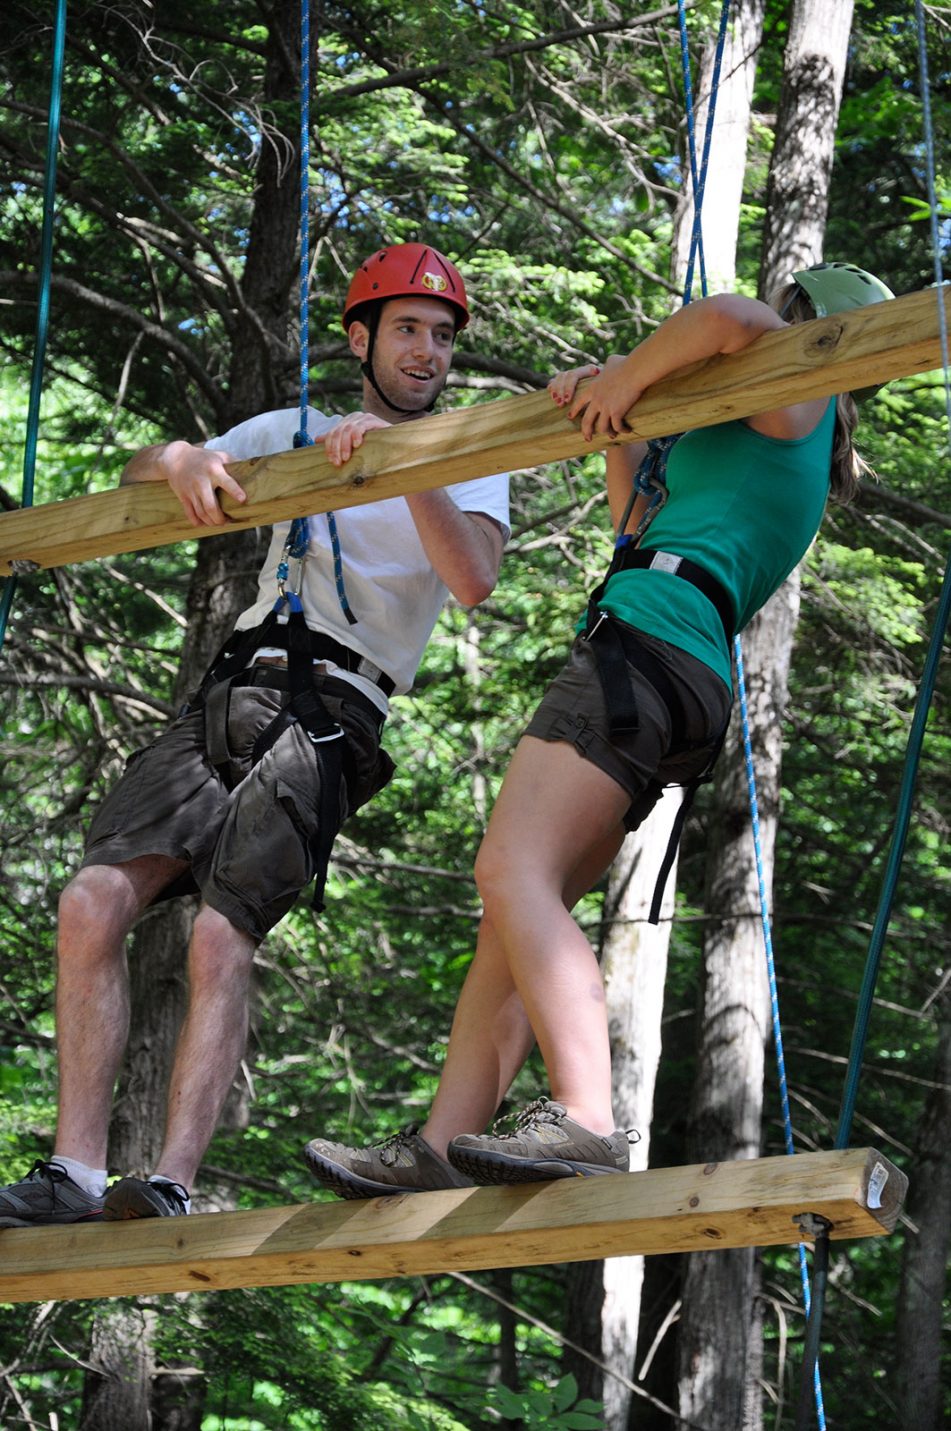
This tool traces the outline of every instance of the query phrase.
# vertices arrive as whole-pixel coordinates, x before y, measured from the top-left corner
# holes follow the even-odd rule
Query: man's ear
[[[348,332],[348,339],[351,352],[354,356],[363,361],[366,357],[369,350],[369,328],[363,323],[355,319],[350,325]]]

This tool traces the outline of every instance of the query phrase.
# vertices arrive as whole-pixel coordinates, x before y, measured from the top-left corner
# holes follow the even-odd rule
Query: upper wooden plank
[[[236,463],[231,469],[249,494],[246,504],[224,503],[234,530],[363,503],[572,457],[609,445],[604,438],[588,443],[545,391],[466,408],[371,433],[345,468],[334,469],[317,446]],[[938,292],[932,289],[764,335],[743,351],[698,363],[650,388],[632,412],[630,441],[719,423],[814,397],[860,388],[939,367],[941,356]],[[224,528],[191,527],[172,492],[161,482],[135,485],[0,515],[0,573],[56,566],[220,533]],[[942,294],[951,324],[951,291]]]
[[[828,1219],[834,1239],[875,1236],[893,1231],[907,1186],[906,1176],[873,1149],[854,1149],[502,1188],[484,1188],[381,1198],[360,1202],[325,1202],[168,1219],[0,1231],[0,1302],[70,1299],[369,1279],[646,1254],[793,1243],[802,1239],[797,1217],[808,1212]]]

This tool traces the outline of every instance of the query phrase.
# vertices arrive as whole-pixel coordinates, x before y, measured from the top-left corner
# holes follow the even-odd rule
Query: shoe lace
[[[41,1159],[37,1159],[29,1170],[25,1181],[36,1182],[47,1181],[53,1207],[57,1202],[57,1185],[69,1179],[68,1173],[61,1165]]]
[[[517,1113],[505,1115],[493,1124],[492,1133],[502,1139],[514,1139],[520,1132],[532,1129],[540,1124],[560,1124],[566,1116],[565,1110],[559,1105],[551,1103],[548,1099],[542,1098],[533,1101]]]
[[[183,1214],[187,1206],[189,1194],[183,1186],[175,1182],[169,1181],[156,1181],[151,1185],[156,1189],[171,1203],[178,1203]]]
[[[377,1145],[382,1163],[386,1166],[393,1166],[397,1161],[403,1148],[409,1143],[412,1136],[416,1133],[418,1125],[412,1124],[398,1131]]]

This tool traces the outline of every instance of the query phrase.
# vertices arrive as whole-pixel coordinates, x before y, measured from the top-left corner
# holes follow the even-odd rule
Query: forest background
[[[462,264],[476,313],[459,346],[447,401],[460,405],[538,389],[556,369],[630,347],[672,309],[680,289],[670,251],[685,207],[686,131],[676,6],[387,0],[314,8],[311,399],[323,411],[350,411],[360,395],[338,320],[349,272],[380,243],[427,237]],[[110,487],[137,446],[172,435],[201,440],[256,411],[296,401],[297,6],[282,0],[205,4],[87,1],[70,8],[50,339],[40,438],[37,501]],[[388,740],[399,771],[385,794],[344,829],[320,918],[302,904],[260,949],[254,1025],[243,1077],[202,1172],[205,1206],[246,1206],[315,1197],[299,1153],[308,1136],[378,1139],[422,1114],[432,1094],[479,913],[471,872],[480,833],[512,748],[546,681],[560,668],[573,624],[611,549],[599,458],[513,474],[513,530],[497,592],[477,613],[448,608],[413,693],[397,702]],[[101,1428],[372,1428],[714,1426],[715,1417],[677,1420],[681,1258],[647,1264],[639,1335],[606,1364],[633,1384],[621,1419],[592,1409],[604,1394],[600,1313],[576,1267],[119,1302],[0,1308],[0,1425]],[[831,511],[807,560],[786,707],[772,914],[797,1147],[831,1145],[858,988],[889,842],[910,718],[940,585],[950,488],[940,375],[895,381],[863,409],[862,448],[881,476],[851,509]],[[21,582],[1,663],[3,868],[0,877],[0,1182],[15,1179],[50,1146],[55,1092],[51,1007],[55,898],[77,860],[87,814],[133,750],[157,730],[247,594],[262,546],[254,533],[61,569]],[[929,727],[898,898],[881,971],[853,1141],[877,1145],[947,1210],[949,1085],[948,674],[945,662]],[[824,256],[860,262],[905,294],[933,281],[913,7],[856,2],[836,138]],[[12,4],[0,16],[0,172],[0,503],[17,505],[35,310],[50,42],[47,8]],[[916,1234],[911,1208],[896,1237],[834,1248],[822,1370],[831,1426],[909,1426],[914,1347],[927,1333],[902,1271],[904,1247]],[[650,1131],[653,1166],[683,1164],[696,1069],[711,797],[701,796],[684,838],[663,1008],[663,1047]],[[143,1017],[164,1018],[135,1048],[118,1104],[115,1146],[147,1152],[163,1058],[181,1002],[185,909],[135,939],[132,974]],[[791,1426],[803,1323],[794,1248],[760,1257],[744,1426]],[[770,0],[763,11],[740,211],[736,284],[755,294],[790,6]],[[936,134],[949,134],[949,9],[925,6]],[[580,916],[597,946],[615,922],[601,889],[585,900]],[[720,7],[689,7],[692,59],[709,45]],[[762,1149],[782,1151],[778,1101],[768,1073]],[[942,242],[949,241],[949,155],[938,143]],[[532,1067],[514,1096],[539,1090]]]

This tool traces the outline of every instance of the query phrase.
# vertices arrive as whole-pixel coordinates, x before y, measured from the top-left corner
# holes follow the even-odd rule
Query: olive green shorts
[[[283,917],[315,874],[312,846],[320,812],[320,767],[315,750],[300,725],[293,723],[255,765],[250,757],[255,741],[288,700],[286,673],[262,665],[233,682],[226,716],[230,764],[223,769],[213,765],[206,751],[204,710],[181,716],[150,745],[132,754],[123,774],[95,813],[88,834],[82,865],[115,864],[157,853],[188,862],[189,871],[164,889],[158,899],[193,892],[258,941]],[[349,748],[348,781],[341,781],[337,826],[385,785],[394,771],[391,759],[379,746],[384,716],[350,682],[315,674],[315,685],[331,717],[343,728]]]
[[[712,669],[688,653],[660,639],[627,627],[628,637],[633,637],[661,662],[680,699],[685,717],[684,736],[689,749],[671,750],[672,722],[667,706],[645,676],[628,662],[627,668],[638,716],[636,729],[613,736],[593,646],[581,635],[575,640],[567,663],[552,683],[524,732],[544,740],[569,742],[581,755],[604,771],[630,794],[631,804],[624,822],[628,831],[637,828],[657,802],[665,786],[686,784],[707,769],[729,717],[733,694]]]

